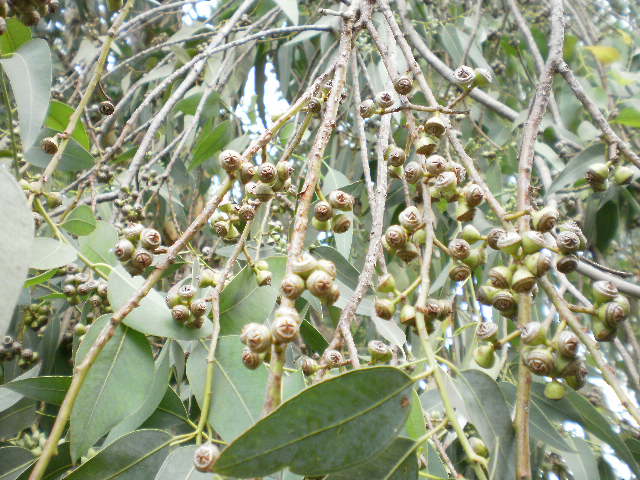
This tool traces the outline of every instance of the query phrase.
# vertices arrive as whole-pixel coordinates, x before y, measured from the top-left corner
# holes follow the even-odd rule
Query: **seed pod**
[[[428,318],[445,319],[451,314],[452,310],[451,302],[449,300],[441,299],[435,299],[431,298],[426,300],[425,307],[427,314]]]
[[[443,196],[448,199],[453,195],[457,194],[457,179],[455,173],[447,171],[440,173],[436,178],[433,187],[433,192],[435,192],[437,197]]]
[[[543,326],[540,322],[533,321],[528,323],[521,328],[522,332],[521,336],[521,340],[524,344],[532,346],[541,345],[546,344],[546,331]]]
[[[532,230],[528,230],[522,234],[522,243],[523,253],[526,255],[532,254],[538,252],[545,247],[546,243],[544,236],[541,232],[536,231]]]
[[[414,184],[418,182],[424,175],[424,171],[422,167],[417,161],[412,161],[405,164],[404,169],[404,174],[406,181],[410,184]]]
[[[242,329],[240,336],[241,342],[247,346],[252,351],[256,353],[262,353],[267,351],[271,345],[271,330],[265,325],[251,322],[245,325]]]
[[[424,169],[431,175],[437,175],[446,171],[447,169],[447,160],[443,157],[439,155],[431,155],[423,161]]]
[[[490,285],[483,285],[478,288],[477,294],[477,299],[481,304],[488,305],[492,305],[494,299],[497,294],[501,289],[494,287]]]
[[[326,201],[320,201],[315,204],[314,209],[314,218],[320,221],[328,221],[333,215],[333,209],[330,204]]]
[[[456,69],[453,73],[453,79],[456,84],[462,87],[470,87],[473,83],[476,77],[476,73],[474,69],[468,66],[462,65]]]
[[[329,274],[334,281],[337,276],[337,269],[335,265],[332,261],[325,259],[318,259],[316,269],[323,271]]]
[[[305,376],[310,376],[316,373],[318,369],[318,365],[316,361],[312,358],[307,356],[301,356],[298,362],[301,370]]]
[[[407,242],[404,246],[396,251],[396,255],[403,261],[407,263],[411,262],[413,260],[419,256],[419,252],[417,248],[413,243]]]
[[[190,311],[188,307],[179,303],[178,305],[174,305],[171,309],[172,318],[176,321],[180,323],[184,323],[188,320],[190,315]]]
[[[333,232],[337,234],[341,234],[347,232],[350,228],[352,223],[350,217],[346,214],[339,214],[334,217],[331,222]]]
[[[107,116],[109,116],[113,114],[115,110],[115,108],[112,102],[108,101],[101,101],[99,105],[99,111],[102,115]]]
[[[455,259],[459,260],[463,260],[470,255],[471,248],[469,244],[466,240],[458,238],[453,240],[449,243],[448,248],[450,255]]]
[[[241,154],[239,152],[232,150],[225,150],[220,153],[218,160],[221,166],[226,172],[230,174],[236,171],[240,168],[243,163]]]
[[[413,86],[413,80],[408,76],[404,75],[399,77],[394,81],[393,85],[396,92],[401,95],[408,95],[411,93]]]
[[[207,310],[208,306],[206,299],[202,298],[203,299],[198,299],[191,302],[190,308],[191,312],[194,316],[199,317],[205,314]]]
[[[470,276],[472,272],[471,268],[465,264],[454,264],[450,269],[448,275],[451,280],[457,282],[466,280]]]
[[[542,376],[548,376],[553,371],[554,365],[554,358],[551,349],[545,346],[537,346],[525,352],[523,361],[526,367],[534,374]]]
[[[482,368],[488,369],[493,367],[495,363],[495,347],[491,344],[486,344],[477,346],[474,352],[474,359],[477,364]]]
[[[253,352],[247,347],[245,347],[242,352],[242,356],[241,357],[243,365],[250,370],[255,370],[261,365],[262,361],[260,354]]]
[[[182,302],[188,302],[195,297],[196,289],[193,285],[185,283],[178,288],[177,293],[180,298]]]
[[[306,287],[314,296],[319,297],[323,297],[327,295],[330,291],[333,284],[333,279],[331,275],[323,270],[316,269],[313,273],[310,274],[306,281]]]
[[[140,233],[144,230],[144,226],[138,223],[134,223],[125,228],[123,232],[124,237],[135,245],[137,244],[140,238]]]
[[[298,334],[299,329],[299,325],[295,317],[288,316],[280,316],[276,317],[272,325],[271,334],[275,343],[281,344],[290,342],[294,340]]]
[[[616,298],[619,293],[617,287],[612,282],[605,280],[601,280],[592,283],[592,292],[595,300],[597,304],[608,302]]]
[[[486,253],[483,247],[471,248],[469,255],[462,261],[472,269],[474,269],[486,262]]]
[[[465,181],[467,174],[465,167],[459,163],[453,161],[448,163],[448,170],[454,173],[456,177],[458,184],[462,184]]]
[[[41,148],[43,152],[50,155],[54,155],[58,150],[58,143],[55,137],[44,137],[41,142]]]
[[[322,355],[322,363],[330,368],[334,368],[340,366],[344,361],[342,354],[338,350],[330,349],[326,349]]]
[[[321,111],[322,105],[324,102],[323,98],[314,96],[314,97],[309,98],[306,105],[306,110],[309,112],[315,113],[319,113]]]
[[[492,249],[497,250],[499,249],[498,245],[498,241],[505,235],[506,235],[506,231],[500,228],[493,228],[487,235],[487,243]]]
[[[531,273],[537,277],[542,277],[548,272],[551,267],[552,261],[551,257],[548,253],[544,252],[539,252],[534,254],[525,256],[525,264],[527,268]]]
[[[521,237],[517,232],[511,231],[512,232],[507,232],[498,239],[497,244],[498,249],[508,254],[512,255],[516,255],[521,245]]]
[[[296,274],[305,279],[317,268],[317,261],[310,253],[304,252],[298,257],[291,260],[291,266],[292,272]]]
[[[403,149],[395,145],[391,144],[386,148],[384,154],[384,158],[389,164],[393,166],[398,167],[403,165],[406,159],[406,155]]]
[[[367,344],[368,351],[371,357],[371,364],[382,363],[388,363],[392,358],[392,351],[390,347],[382,341],[376,340],[372,340]]]
[[[425,134],[421,134],[417,139],[415,143],[416,151],[418,154],[425,155],[430,155],[436,150],[438,143],[438,139],[432,136]]]
[[[604,303],[598,308],[597,313],[598,319],[608,327],[614,330],[621,322],[625,320],[627,316],[623,308],[619,303],[613,302]]]
[[[570,358],[574,358],[577,356],[580,343],[578,337],[572,332],[568,330],[564,330],[558,334],[554,340],[554,347],[559,353],[565,357]]]
[[[240,179],[243,184],[247,184],[255,178],[257,171],[257,166],[250,162],[246,161],[241,163],[239,168],[240,172]],[[238,152],[233,152],[236,153]]]
[[[395,304],[391,300],[383,298],[376,297],[374,304],[375,310],[377,316],[383,319],[388,320],[392,318],[395,312]]]
[[[424,129],[425,133],[434,137],[439,138],[443,136],[446,130],[446,126],[441,116],[436,115],[431,117],[426,121],[424,125]]]
[[[281,291],[285,297],[293,300],[299,297],[304,292],[305,286],[305,282],[303,278],[296,274],[287,274],[282,281],[281,286]]]
[[[498,329],[498,325],[493,322],[483,322],[478,325],[476,331],[476,335],[479,340],[494,343],[497,339]]]
[[[482,237],[478,230],[472,225],[468,224],[463,227],[460,237],[465,240],[470,243],[470,244],[482,239]]]
[[[623,295],[619,294],[611,301],[621,306],[625,315],[628,316],[630,313],[630,303],[628,299]]]
[[[91,292],[96,290],[97,286],[97,282],[94,280],[90,280],[87,282],[85,282],[77,286],[77,293],[80,295],[86,295]],[[102,300],[99,296],[98,296],[101,304]]]
[[[594,319],[592,322],[592,329],[594,337],[598,342],[607,342],[612,341],[615,337],[617,332],[617,328],[607,325],[598,319]]]
[[[146,228],[141,231],[140,237],[140,241],[142,246],[150,250],[154,250],[161,245],[161,237],[160,233],[156,230],[151,228]]]
[[[71,284],[65,284],[62,289],[62,291],[64,295],[69,297],[75,295],[76,295],[77,291],[75,286]]]
[[[532,214],[531,221],[533,229],[542,232],[546,232],[552,230],[556,226],[559,215],[558,210],[553,207],[548,206],[537,211]]]
[[[536,282],[536,276],[527,268],[523,266],[518,266],[512,276],[511,287],[513,291],[520,293],[529,293],[534,286]]]
[[[351,195],[344,192],[340,190],[335,190],[330,192],[327,199],[331,206],[335,209],[343,211],[352,211],[354,203],[354,199]]]
[[[580,239],[575,233],[568,231],[563,231],[558,234],[556,238],[557,246],[561,253],[565,254],[569,254],[574,253],[579,250],[580,244]]]
[[[276,167],[272,163],[266,162],[261,164],[258,168],[258,177],[260,181],[265,184],[272,185],[275,183],[278,178]]]
[[[194,454],[194,467],[200,472],[213,472],[214,465],[220,455],[220,452],[217,446],[210,442],[198,446]]]
[[[416,316],[416,309],[412,305],[406,304],[401,309],[399,317],[401,324],[411,326],[415,326]]]
[[[266,286],[271,285],[272,279],[272,272],[268,270],[261,270],[257,272],[256,277],[256,281],[259,287],[260,286]]]
[[[128,240],[123,238],[124,239],[119,240],[114,249],[114,252],[116,256],[121,262],[125,262],[130,259],[133,254],[135,250],[135,246]]]
[[[131,263],[135,268],[142,269],[149,267],[153,262],[153,255],[147,250],[143,248],[138,248],[133,254],[130,260]]]
[[[423,224],[419,210],[415,206],[411,206],[404,209],[399,215],[399,221],[400,225],[410,233],[414,232],[420,228]]]
[[[508,312],[518,305],[512,292],[508,290],[504,289],[496,293],[493,299],[492,306],[498,310],[502,312]]]
[[[513,273],[512,269],[503,265],[499,265],[490,269],[488,276],[488,280],[491,286],[496,288],[503,289],[510,288],[511,280]]]
[[[255,184],[252,190],[253,194],[257,200],[264,203],[268,201],[274,197],[275,193],[272,187],[265,183],[259,182]]]
[[[566,274],[570,273],[576,270],[579,262],[578,257],[574,255],[561,255],[556,258],[556,269],[560,272]]]
[[[376,94],[375,98],[375,102],[380,108],[385,109],[392,106],[394,103],[394,99],[392,94],[388,91],[383,91]]]
[[[594,185],[603,184],[607,179],[609,175],[609,168],[607,164],[603,163],[595,163],[590,166],[586,173],[585,177],[588,183],[593,186]]]
[[[362,101],[359,107],[359,113],[361,117],[365,119],[369,118],[375,114],[377,110],[377,106],[373,99],[366,99]]]
[[[327,305],[332,305],[336,303],[340,296],[340,290],[338,286],[334,283],[331,288],[329,293],[324,297],[320,298],[321,302]]]
[[[395,249],[401,248],[407,243],[408,237],[405,229],[398,225],[392,225],[385,231],[385,238],[389,246]]]
[[[633,178],[634,171],[631,167],[623,165],[619,165],[615,170],[614,175],[614,180],[617,185],[625,185],[630,184]]]
[[[575,360],[572,364],[573,366],[567,373],[564,377],[566,383],[574,390],[578,390],[585,386],[587,378],[588,372],[585,364],[583,360]]]
[[[551,400],[559,400],[563,398],[566,394],[566,389],[562,383],[557,380],[553,380],[545,385],[544,393],[545,397]]]
[[[255,217],[256,210],[254,206],[249,204],[245,204],[240,207],[238,214],[241,220],[245,222],[248,222],[254,219]]]

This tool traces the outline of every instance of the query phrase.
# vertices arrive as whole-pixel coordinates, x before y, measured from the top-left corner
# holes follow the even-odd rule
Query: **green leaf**
[[[267,475],[289,466],[292,472],[303,475],[318,476],[342,470],[358,464],[385,449],[396,436],[404,424],[409,412],[409,396],[413,380],[402,371],[392,367],[374,367],[354,370],[313,385],[284,403],[276,410],[260,421],[226,448],[216,463],[215,472],[225,475],[243,478]]]
[[[155,480],[209,480],[212,478],[210,474],[198,472],[195,468],[193,460],[195,451],[198,447],[195,445],[189,445],[174,450],[165,460],[155,477]]]
[[[637,128],[640,128],[640,112],[634,108],[625,108],[609,123],[615,123],[629,126]]]
[[[78,241],[81,253],[91,261],[95,263],[103,263],[109,265],[115,265],[119,262],[113,251],[113,249],[118,239],[118,233],[112,225],[105,221],[97,221],[95,230],[89,235],[80,237]],[[111,269],[99,266],[98,269],[105,274],[109,274]]]
[[[74,261],[77,256],[76,250],[68,244],[52,238],[46,237],[38,237],[34,239],[31,249],[30,267],[36,269],[43,270],[47,270],[65,265]]]
[[[96,455],[80,466],[64,479],[69,480],[109,480],[114,479],[125,480],[153,479],[169,452],[169,443],[171,436],[166,432],[158,430],[139,430],[122,437],[102,450]]]
[[[615,237],[618,231],[619,221],[619,216],[618,207],[616,203],[612,201],[608,201],[597,212],[595,221],[596,223],[596,246],[602,253],[607,249],[611,242]]]
[[[324,337],[309,321],[303,320],[300,327],[300,334],[306,346],[314,353],[322,354],[328,345],[328,341]]]
[[[0,167],[0,203],[2,207],[2,217],[6,227],[0,230],[0,276],[3,280],[0,290],[0,334],[4,334],[8,328],[14,309],[22,290],[22,284],[26,278],[30,262],[34,231],[33,217],[23,192],[16,180],[6,169]]]
[[[22,399],[8,409],[1,412],[0,415],[0,441],[8,439],[12,437],[17,433],[29,427],[36,420],[36,404],[34,401],[27,399]]]
[[[233,335],[219,338],[216,350],[211,405],[209,413],[209,421],[216,431],[224,439],[230,442],[260,419],[263,406],[268,374],[264,365],[253,371],[246,369],[241,360],[241,354],[244,346],[240,341],[239,336]],[[208,349],[200,342],[188,357],[186,371],[190,386],[198,404],[202,406],[206,376]]]
[[[41,376],[32,378],[18,379],[12,381],[2,386],[28,398],[56,405],[61,404],[68,389],[71,383],[71,377],[67,376]]]
[[[546,194],[548,196],[568,186],[572,185],[578,180],[584,178],[587,171],[592,164],[603,161],[605,152],[605,148],[603,144],[599,143],[591,146],[581,152],[569,161],[562,172],[555,178]]]
[[[56,100],[52,100],[49,106],[48,115],[45,121],[45,126],[58,132],[64,132],[74,111],[72,107],[66,104]],[[85,149],[89,151],[91,147],[89,138],[84,125],[80,120],[71,136]]]
[[[608,64],[612,63],[616,61],[620,58],[620,51],[614,47],[601,45],[585,46],[584,48],[589,51],[590,51],[599,62],[604,64]]]
[[[9,389],[5,388],[5,384],[0,387],[0,412],[2,412],[14,405],[24,397],[22,395]],[[28,370],[14,379],[14,380],[18,380],[22,379],[31,378],[39,374],[40,369],[40,365],[36,365],[36,366]]]
[[[96,219],[91,209],[88,205],[80,205],[73,210],[66,218],[61,227],[69,232],[78,236],[87,236],[95,230],[97,223]]]
[[[233,128],[230,120],[225,120],[211,130],[205,128],[199,137],[194,149],[192,160],[189,164],[189,170],[194,169],[206,160],[212,158],[215,154],[223,149],[225,145],[231,141],[233,137]]]
[[[15,17],[6,18],[7,30],[4,34],[0,36],[0,54],[8,54],[16,52],[22,45],[30,41],[32,37],[31,29],[23,24]]]
[[[71,138],[62,156],[59,164],[57,170],[70,172],[74,172],[86,169],[91,167],[95,164],[95,160],[93,156],[73,138]],[[41,140],[46,137],[50,137],[56,134],[56,131],[49,128],[44,128],[37,136],[36,140],[32,146],[25,151],[25,160],[31,164],[41,168],[46,168],[50,161],[52,156],[44,152],[40,146]]]
[[[415,442],[406,438],[399,437],[393,440],[391,444],[384,450],[373,457],[358,465],[352,468],[329,475],[326,480],[347,480],[360,479],[399,480],[418,479],[418,463],[415,452],[416,446]]]
[[[143,423],[142,428],[154,428],[169,429],[175,426],[183,423],[187,423],[188,419],[188,415],[184,405],[173,388],[169,387],[166,392],[156,411]]]
[[[70,427],[71,457],[75,460],[85,453],[96,441],[131,413],[137,409],[144,400],[151,385],[154,373],[153,357],[148,340],[140,333],[121,325],[99,355],[88,373],[79,393],[71,414]],[[93,323],[85,335],[76,354],[76,364],[81,363],[104,327],[110,320],[110,315],[104,315]]]
[[[10,58],[0,59],[0,63],[9,79],[17,107],[20,133],[23,148],[25,152],[35,141],[45,119],[49,102],[52,79],[52,68],[51,53],[47,42],[42,39],[34,39],[22,45],[14,52]]]
[[[248,267],[243,268],[222,291],[220,302],[220,335],[239,334],[244,325],[251,322],[262,323],[270,316],[273,307],[279,294],[279,286],[284,276],[286,261],[286,257],[271,257],[266,259],[273,276],[271,285],[261,287],[257,285],[253,271]]]
[[[41,274],[33,276],[27,279],[24,284],[24,288],[27,288],[41,284],[46,282],[55,276],[59,269],[55,268]]]
[[[572,446],[573,452],[560,452],[575,479],[583,479],[596,480],[599,478],[598,473],[598,468],[596,458],[590,445],[585,440],[578,438],[569,436],[567,440]]]
[[[33,454],[28,450],[20,447],[12,446],[9,446],[0,448],[0,480],[14,480],[33,463],[34,459]]]
[[[415,441],[427,433],[425,420],[420,399],[420,398],[414,389],[411,394],[411,409],[405,426],[407,435]]]
[[[164,299],[155,289],[151,289],[147,295],[139,302],[139,306],[126,316],[122,323],[144,334],[183,340],[193,340],[208,336],[212,333],[212,323],[207,318],[201,328],[197,329],[190,328],[177,322],[173,319]],[[139,276],[133,277],[119,265],[110,274],[108,280],[108,298],[113,308],[118,309],[127,303],[144,283],[145,279]]]
[[[57,453],[51,460],[41,480],[59,480],[61,471],[62,473],[74,467],[70,457],[70,446],[69,442],[65,442],[57,446]],[[20,475],[17,480],[28,480],[30,474],[34,467],[33,465]]]

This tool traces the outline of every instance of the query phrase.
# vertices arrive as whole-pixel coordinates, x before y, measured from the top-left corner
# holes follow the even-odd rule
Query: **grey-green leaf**
[[[26,397],[35,400],[41,401],[55,405],[60,405],[71,383],[71,377],[67,376],[41,376],[32,378],[18,379],[14,380],[2,386]]]
[[[115,228],[107,222],[103,221],[98,221],[95,228],[91,234],[79,238],[78,241],[80,248],[80,252],[84,255],[91,261],[97,263],[103,263],[109,265],[116,265],[117,259],[113,251],[115,245],[118,239],[118,234]],[[107,267],[100,267],[96,267],[105,274],[109,274],[111,270]]]
[[[210,480],[212,475],[199,472],[195,469],[193,459],[197,445],[189,445],[174,450],[165,460],[155,477],[155,480]]]
[[[80,457],[102,436],[138,407],[144,400],[151,385],[154,372],[153,358],[148,340],[141,334],[127,327],[120,325],[114,335],[102,351],[89,371],[80,391],[71,415],[70,426],[71,455],[74,460]],[[76,353],[76,365],[81,362],[105,325],[110,321],[110,315],[103,315],[91,325]]]
[[[80,205],[73,210],[66,218],[64,222],[60,226],[69,232],[78,236],[84,236],[88,235],[95,230],[97,222],[95,217],[91,209],[88,205]]]
[[[6,447],[0,448],[0,480],[15,480],[24,471],[29,467],[34,460],[33,454],[28,450],[20,447],[12,446],[8,446]]]
[[[578,180],[584,177],[591,164],[598,162],[603,161],[604,157],[605,149],[603,144],[599,143],[591,146],[587,148],[571,159],[566,165],[563,170],[554,180],[546,193],[547,196],[552,194],[563,188],[573,184]]]
[[[47,237],[36,237],[33,242],[31,252],[30,267],[35,269],[46,270],[65,265],[74,261],[77,256],[76,250],[70,245],[59,240]]]
[[[400,370],[392,367],[374,367],[354,370],[314,385],[284,403],[276,410],[260,421],[226,448],[216,464],[215,471],[220,474],[242,478],[264,476],[288,466],[293,473],[312,476],[328,474],[354,466],[383,450],[398,434],[405,422],[409,412],[412,379]]]

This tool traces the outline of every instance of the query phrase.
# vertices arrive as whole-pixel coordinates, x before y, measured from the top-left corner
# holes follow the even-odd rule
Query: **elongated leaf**
[[[41,480],[56,480],[60,478],[60,474],[72,468],[73,466],[70,455],[70,446],[69,442],[65,442],[57,446],[57,453],[51,460]],[[28,480],[30,474],[34,467],[34,465],[32,465],[19,476],[17,480]]]
[[[171,313],[162,296],[156,290],[152,289],[133,311],[123,320],[124,324],[138,331],[146,334],[183,340],[193,340],[210,335],[212,331],[212,323],[206,319],[201,329],[190,328],[177,322],[172,318]],[[120,265],[112,270],[108,280],[108,298],[113,308],[117,309],[126,304],[144,282],[144,277],[132,277]]]
[[[4,411],[15,404],[21,399],[23,398],[23,395],[9,389],[2,385],[0,388],[0,412]],[[40,365],[36,365],[36,366],[28,370],[21,375],[15,378],[14,380],[18,380],[22,379],[31,378],[38,375],[40,369]]]
[[[35,269],[46,270],[65,265],[74,261],[77,256],[76,250],[71,246],[59,240],[47,237],[38,237],[33,240],[31,255],[30,267]]]
[[[596,458],[592,449],[588,443],[582,439],[574,437],[567,438],[569,443],[573,445],[572,448],[573,452],[560,452],[575,479],[598,480],[598,468]]]
[[[33,242],[34,226],[32,214],[22,190],[13,176],[5,168],[0,168],[0,202],[2,206],[2,215],[5,228],[0,229],[0,276],[3,280],[0,290],[0,334],[4,334],[9,326],[14,309],[22,289],[22,284],[27,276],[28,268],[30,264],[31,248]]]
[[[65,376],[42,376],[33,378],[17,379],[12,381],[2,386],[28,398],[56,405],[61,404],[68,389],[71,382],[71,377]]]
[[[69,232],[78,236],[86,236],[93,232],[96,228],[96,219],[91,209],[88,205],[80,205],[73,210],[66,218],[61,227]]]
[[[44,124],[49,128],[61,132],[65,131],[69,122],[69,120],[74,111],[72,107],[66,104],[56,100],[52,100],[49,106],[48,115]],[[89,137],[82,122],[79,122],[71,136],[85,149],[89,151],[91,147]]]
[[[34,401],[27,399],[22,399],[8,409],[1,412],[0,415],[0,441],[11,438],[17,433],[29,427],[34,421],[36,417],[36,405]]]
[[[640,111],[633,108],[626,108],[621,110],[614,120],[611,121],[611,123],[616,123],[629,126],[631,127],[640,128]]]
[[[149,343],[143,335],[125,326],[121,326],[116,329],[115,334],[99,355],[89,372],[80,390],[71,415],[70,428],[71,456],[75,460],[85,453],[98,439],[132,412],[136,410],[144,400],[151,385],[154,372],[153,359]],[[103,328],[110,320],[110,315],[103,315],[91,325],[78,349],[75,362],[80,364]]]
[[[269,316],[279,294],[279,286],[284,275],[286,261],[285,257],[271,257],[266,259],[269,265],[269,270],[273,273],[272,284],[268,286],[259,287],[255,280],[255,276],[251,269],[246,267],[238,273],[224,289],[220,299],[220,323],[221,335],[239,334],[244,324],[252,322],[263,323]]]
[[[323,351],[327,348],[328,344],[327,340],[324,337],[309,321],[303,320],[300,327],[300,333],[307,347],[314,353],[322,354]]]
[[[552,194],[563,188],[572,185],[578,180],[584,178],[589,167],[594,163],[603,161],[605,150],[603,144],[595,144],[581,152],[570,160],[559,175],[555,178],[546,194],[547,196]]]
[[[33,454],[30,451],[20,447],[12,446],[0,448],[0,480],[14,480],[19,477],[22,472],[27,469],[34,460]]]
[[[195,469],[193,460],[195,451],[198,447],[195,445],[189,445],[174,450],[165,460],[155,477],[155,480],[210,480],[212,475],[199,472]]]
[[[71,138],[62,156],[57,169],[61,171],[76,172],[90,167],[94,165],[95,161],[94,157],[81,145],[73,138]],[[43,138],[52,136],[56,134],[55,130],[48,128],[44,128],[37,136],[36,140],[32,146],[25,151],[25,160],[31,164],[41,168],[45,168],[51,160],[51,155],[47,154],[41,149],[40,144]]]
[[[259,420],[263,406],[268,374],[264,365],[252,371],[244,367],[241,360],[241,354],[244,346],[240,341],[239,336],[232,335],[219,338],[216,350],[212,395],[212,402],[209,414],[209,420],[216,431],[227,441],[232,440]],[[200,343],[191,353],[187,362],[186,372],[192,390],[200,406],[202,405],[206,375],[208,349]]]
[[[52,70],[51,53],[47,42],[42,39],[34,39],[22,45],[10,58],[0,60],[2,66],[9,79],[18,111],[20,134],[24,150],[33,145],[42,126],[48,109],[52,79]]]
[[[614,47],[602,45],[585,46],[584,48],[589,51],[590,51],[599,62],[604,64],[608,64],[612,63],[616,61],[620,58],[620,51]]]
[[[41,284],[53,278],[58,271],[58,269],[53,269],[40,274],[41,275],[36,275],[27,279],[24,284],[24,287],[27,288]]]
[[[426,425],[424,415],[420,401],[420,398],[415,390],[413,390],[411,396],[411,406],[409,415],[405,426],[406,434],[410,439],[416,440],[425,434],[426,434]]]
[[[351,371],[314,385],[281,405],[278,409],[260,421],[226,448],[214,467],[217,473],[245,478],[265,475],[282,469],[288,466],[293,473],[312,476],[327,474],[354,466],[383,450],[396,436],[404,424],[409,412],[409,398],[412,381],[403,371],[390,367],[374,367]]]
[[[118,238],[118,234],[115,228],[107,222],[103,221],[97,221],[95,230],[89,235],[80,237],[78,240],[81,252],[91,261],[97,263],[103,263],[109,265],[116,265],[118,262],[113,250]],[[104,274],[109,274],[111,270],[105,267],[98,267]]]
[[[168,433],[158,430],[139,430],[122,437],[102,450],[96,455],[72,472],[66,479],[73,480],[109,480],[117,478],[119,480],[137,480],[154,478],[169,452],[168,444],[171,438]]]
[[[7,26],[7,30],[4,34],[0,36],[0,53],[5,54],[15,53],[23,44],[29,42],[32,38],[31,29],[27,27],[15,17],[6,19]]]
[[[149,429],[154,428],[165,429],[169,429],[188,421],[188,415],[184,405],[178,396],[175,390],[169,387],[155,412],[143,423],[142,428]]]
[[[216,153],[221,151],[232,138],[232,126],[229,120],[225,120],[217,125],[212,129],[203,129],[194,149],[193,157],[189,166],[190,170],[195,168],[208,159],[212,158]]]

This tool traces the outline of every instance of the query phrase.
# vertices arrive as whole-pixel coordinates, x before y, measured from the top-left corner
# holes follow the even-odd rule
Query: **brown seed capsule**
[[[425,122],[424,127],[424,131],[429,135],[439,138],[445,133],[446,129],[445,123],[442,118],[438,115],[437,115],[430,118]]]
[[[150,250],[154,250],[161,245],[161,237],[160,233],[156,230],[151,228],[145,228],[140,235],[140,241],[142,246]]]
[[[525,264],[527,268],[531,273],[537,277],[543,276],[548,272],[551,267],[552,261],[551,257],[548,253],[544,252],[539,252],[534,254],[525,256]]]
[[[318,363],[313,358],[306,356],[301,356],[298,362],[301,370],[305,376],[310,376],[314,374],[318,369]]]
[[[399,222],[401,226],[409,232],[412,233],[418,230],[422,225],[422,221],[420,213],[416,206],[411,206],[404,209],[399,215]]]
[[[508,290],[500,290],[493,298],[492,306],[498,310],[502,312],[508,312],[518,305],[517,304],[514,295]]]
[[[448,274],[450,279],[457,282],[466,280],[470,276],[472,272],[471,268],[465,264],[456,264],[458,265],[453,265],[450,269]]]
[[[438,139],[432,136],[424,134],[417,138],[415,143],[416,153],[423,155],[430,155],[436,150],[438,143]]]
[[[58,150],[58,143],[55,137],[44,137],[41,142],[41,147],[42,151],[50,155],[54,155]]]
[[[553,207],[547,206],[538,211],[537,211],[532,214],[531,221],[533,229],[542,232],[546,232],[552,230],[556,226],[559,215],[558,210]]]
[[[194,467],[200,472],[213,472],[214,465],[220,455],[220,452],[217,446],[209,442],[199,446],[194,453]]]
[[[393,85],[396,92],[401,95],[408,95],[412,90],[413,86],[413,82],[411,78],[403,75],[399,77],[395,80]]]
[[[143,248],[138,248],[133,254],[130,261],[133,266],[137,268],[142,269],[149,267],[153,262],[153,255],[147,250]]]
[[[492,268],[489,272],[489,281],[490,285],[496,288],[503,289],[509,288],[513,272],[509,267],[503,265],[499,265]]]
[[[529,322],[521,328],[521,341],[526,345],[534,346],[537,345],[542,345],[546,343],[546,331],[543,326],[540,322],[531,321],[533,322]]]
[[[185,323],[189,319],[190,313],[189,308],[184,305],[179,304],[171,307],[171,312],[172,318],[176,321],[180,323]]]
[[[559,353],[565,357],[570,358],[574,358],[577,356],[580,343],[578,337],[572,332],[568,330],[563,330],[556,338],[554,343],[556,349]]]
[[[295,318],[290,316],[280,316],[275,318],[271,331],[272,336],[275,343],[287,343],[293,341],[297,336],[299,329],[299,325]]]
[[[322,97],[311,97],[307,102],[306,107],[307,112],[318,113],[321,111],[322,105],[324,102]]]
[[[499,239],[506,234],[505,230],[498,228],[493,228],[487,235],[487,243],[492,249],[499,250],[498,243]]]
[[[402,166],[406,159],[406,155],[403,149],[395,145],[391,144],[386,148],[384,155],[385,160],[391,165],[397,167]]]
[[[574,253],[579,250],[580,246],[580,239],[576,233],[569,231],[563,231],[558,234],[556,238],[557,246],[561,253],[565,254],[569,254]]]
[[[383,319],[388,320],[392,318],[395,312],[395,304],[391,300],[383,298],[376,297],[374,304],[376,315]]]
[[[475,207],[479,205],[483,202],[484,198],[484,194],[481,187],[474,183],[469,183],[463,188],[462,194],[465,199],[466,203],[471,207]]]
[[[497,339],[498,329],[498,325],[493,322],[484,322],[479,324],[476,330],[476,335],[479,340],[491,342],[495,342]]]
[[[576,270],[578,265],[578,257],[574,255],[562,255],[557,257],[556,262],[556,269],[560,272],[566,274],[570,273]]]
[[[377,109],[376,104],[373,99],[366,99],[360,104],[359,109],[359,113],[362,118],[369,118],[375,114]]]
[[[597,311],[598,319],[608,327],[613,329],[617,328],[618,324],[619,324],[626,319],[627,315],[621,305],[615,302],[609,302],[600,306]]]
[[[220,153],[218,159],[221,166],[227,173],[231,173],[236,171],[240,168],[243,163],[241,154],[239,152],[232,150],[225,150]]]
[[[398,225],[392,225],[388,227],[385,233],[385,239],[387,243],[391,248],[396,249],[402,248],[407,242],[408,236],[406,230],[402,227]]]
[[[306,287],[314,296],[322,298],[329,294],[331,290],[333,283],[333,279],[331,275],[323,270],[316,269],[313,273],[310,274],[306,281]]]
[[[422,167],[417,161],[412,161],[405,164],[404,169],[404,173],[406,181],[410,184],[414,184],[418,182],[424,175],[424,171]]]
[[[443,157],[439,155],[431,155],[425,159],[423,163],[424,169],[431,175],[437,175],[447,170],[447,160]]]
[[[260,354],[253,352],[247,347],[243,349],[241,359],[244,366],[250,370],[255,370],[261,365],[262,361]]]
[[[339,234],[347,232],[351,226],[352,222],[350,217],[346,214],[339,214],[334,217],[331,222],[333,233]]]
[[[376,94],[375,98],[375,102],[380,108],[384,109],[393,106],[394,100],[392,93],[388,91],[383,91]]]
[[[453,78],[456,83],[460,86],[467,87],[471,85],[474,81],[476,77],[476,74],[474,69],[468,66],[462,65],[455,70],[453,74]]]
[[[135,249],[134,245],[127,239],[120,239],[114,248],[114,252],[117,258],[122,262],[124,262],[130,259]]]
[[[255,178],[257,171],[257,167],[250,162],[241,162],[240,169],[240,179],[243,184],[247,184]],[[233,152],[236,153],[238,152]]]
[[[258,177],[261,182],[267,184],[272,185],[278,179],[276,167],[272,163],[266,162],[261,164],[258,168]]]
[[[450,255],[455,259],[459,260],[463,260],[470,255],[471,248],[468,242],[464,239],[458,238],[459,239],[454,239],[449,243],[448,248]]]
[[[547,376],[553,371],[554,363],[554,359],[552,351],[548,347],[538,346],[526,352],[524,356],[524,363],[529,370],[536,375]]]
[[[285,276],[281,283],[281,291],[285,297],[293,300],[299,297],[304,292],[305,288],[305,282],[303,278],[298,275],[292,273]]]
[[[115,108],[112,102],[108,101],[102,101],[99,105],[99,110],[101,114],[105,116],[109,116],[113,114],[115,110]]]
[[[525,293],[530,292],[533,288],[536,282],[536,276],[532,273],[527,268],[523,266],[519,266],[513,274],[511,282],[511,286],[512,290],[518,293]]]
[[[390,347],[382,341],[376,340],[372,340],[367,344],[368,351],[371,357],[371,364],[380,363],[385,363],[389,362],[392,358],[392,351]]]
[[[204,299],[198,299],[191,302],[190,309],[192,314],[197,317],[204,315],[206,313],[208,306],[206,299],[202,298]]]
[[[354,201],[354,197],[340,190],[335,190],[330,192],[327,199],[332,208],[343,211],[350,211],[353,209]]]
[[[240,336],[241,342],[247,346],[252,351],[256,353],[262,353],[267,351],[271,347],[271,330],[265,325],[251,322],[245,325],[242,329]]]
[[[330,204],[326,201],[320,201],[315,204],[314,209],[314,218],[320,221],[327,221],[332,218],[333,214],[333,209]]]
[[[326,365],[330,368],[334,368],[340,366],[344,360],[342,354],[337,350],[332,349],[328,349],[323,352],[322,359],[322,363]]]

